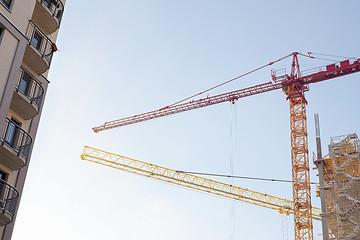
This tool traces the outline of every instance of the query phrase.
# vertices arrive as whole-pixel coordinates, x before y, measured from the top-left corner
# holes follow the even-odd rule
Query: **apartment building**
[[[0,0],[0,240],[7,240],[11,239],[16,216],[28,168],[41,114],[43,104],[49,82],[47,78],[52,59],[57,49],[55,44],[64,10],[65,0]]]

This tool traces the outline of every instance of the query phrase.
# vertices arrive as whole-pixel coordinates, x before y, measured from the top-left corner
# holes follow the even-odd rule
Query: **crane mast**
[[[294,214],[294,202],[292,201],[239,187],[190,174],[159,166],[112,153],[91,147],[85,146],[82,154],[81,155],[81,159],[136,174],[181,186],[216,195],[260,206],[279,211],[280,213],[287,214]],[[313,208],[312,215],[312,219],[319,220],[321,219],[320,215],[321,211],[319,208]]]
[[[295,240],[313,240],[313,235],[312,213],[311,198],[310,175],[309,164],[307,130],[306,111],[306,106],[307,102],[305,98],[304,91],[306,90],[301,80],[299,65],[297,55],[294,53],[291,74],[286,81],[284,86],[287,86],[285,93],[287,94],[289,100],[290,108],[291,157],[292,163],[293,196],[294,208]]]

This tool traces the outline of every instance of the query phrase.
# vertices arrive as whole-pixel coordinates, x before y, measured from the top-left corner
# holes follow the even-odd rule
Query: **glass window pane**
[[[49,7],[50,5],[50,0],[44,0],[43,3],[45,6]]]
[[[19,88],[19,91],[23,93],[25,95],[29,95],[30,88],[31,82],[31,76],[25,72],[23,72],[23,73],[20,80],[18,90]]]
[[[14,145],[16,129],[16,127],[15,123],[11,122],[9,122],[6,132],[5,137],[5,142],[12,146]]]
[[[37,48],[38,42],[38,40],[34,37],[32,40],[32,45],[36,48]]]
[[[26,95],[27,95],[28,86],[28,82],[26,80],[22,79],[21,80],[19,86],[19,91]]]
[[[5,182],[6,180],[6,178],[7,174],[1,170],[0,171],[0,179],[4,180]]]
[[[40,50],[42,40],[42,36],[37,32],[35,30],[34,35],[32,41],[32,45],[36,48]]]

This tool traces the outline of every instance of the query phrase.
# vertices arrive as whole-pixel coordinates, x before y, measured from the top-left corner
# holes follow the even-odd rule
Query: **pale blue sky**
[[[230,170],[231,139],[230,134],[231,104],[226,103],[147,122],[94,134],[90,129],[107,121],[160,108],[296,51],[307,51],[360,58],[358,21],[360,5],[359,1],[241,1],[75,1],[67,0],[57,45],[59,50],[54,57],[49,77],[50,83],[13,236],[14,240],[30,239],[47,240],[69,239],[88,240],[145,239],[149,240],[182,239],[210,240],[229,239],[230,226],[230,200],[170,185],[80,160],[83,145],[87,145],[174,169],[227,174]],[[291,179],[289,117],[288,103],[283,93],[280,90],[236,101],[236,157],[233,169],[236,175],[285,179]],[[310,153],[315,150],[313,113],[319,112],[324,153],[330,137],[359,131],[359,73],[326,82],[311,85],[308,94],[308,128]],[[276,211],[238,202],[236,206],[236,238],[249,240],[264,239],[274,240],[283,239],[283,231],[289,230],[289,239],[293,239],[293,217],[288,218],[288,229]],[[291,184],[236,180],[236,185],[288,199],[292,198]],[[270,67],[257,73],[209,93],[215,94],[234,90],[270,81]],[[328,64],[326,61],[299,59],[302,69]],[[320,223],[315,223],[314,239],[321,239]],[[313,205],[319,207],[319,199],[313,194]],[[274,68],[290,67],[289,60]],[[312,181],[316,181],[316,172],[312,170]]]

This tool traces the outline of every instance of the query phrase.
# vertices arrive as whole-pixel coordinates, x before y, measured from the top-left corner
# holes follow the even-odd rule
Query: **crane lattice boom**
[[[153,111],[142,114],[129,117],[105,123],[98,127],[94,127],[93,130],[95,132],[106,130],[118,127],[132,124],[149,120],[162,117],[173,114],[187,111],[212,105],[225,102],[233,101],[242,98],[282,88],[281,83],[275,83],[270,82],[266,83],[243,89],[227,93],[209,97],[176,105],[169,106]]]
[[[187,111],[212,105],[225,102],[237,100],[246,97],[279,89],[286,87],[288,75],[285,74],[280,76],[276,76],[274,71],[272,75],[274,81],[226,93],[201,99],[195,100],[180,104],[168,106],[157,110],[124,118],[117,120],[106,122],[99,126],[93,128],[94,133],[114,128],[137,123],[174,114]],[[360,59],[345,60],[339,63],[312,69],[302,72],[303,77],[297,79],[293,79],[293,81],[300,81],[305,85],[319,82],[342,76],[356,72],[359,72]]]
[[[87,146],[86,145],[80,159],[89,161],[111,167],[155,179],[174,184],[186,187],[220,196],[237,200],[276,210],[281,213],[290,214],[294,214],[294,202],[262,193],[231,185],[212,180],[163,167],[133,159]],[[321,209],[312,207],[312,218],[317,220],[321,219],[320,215]]]

